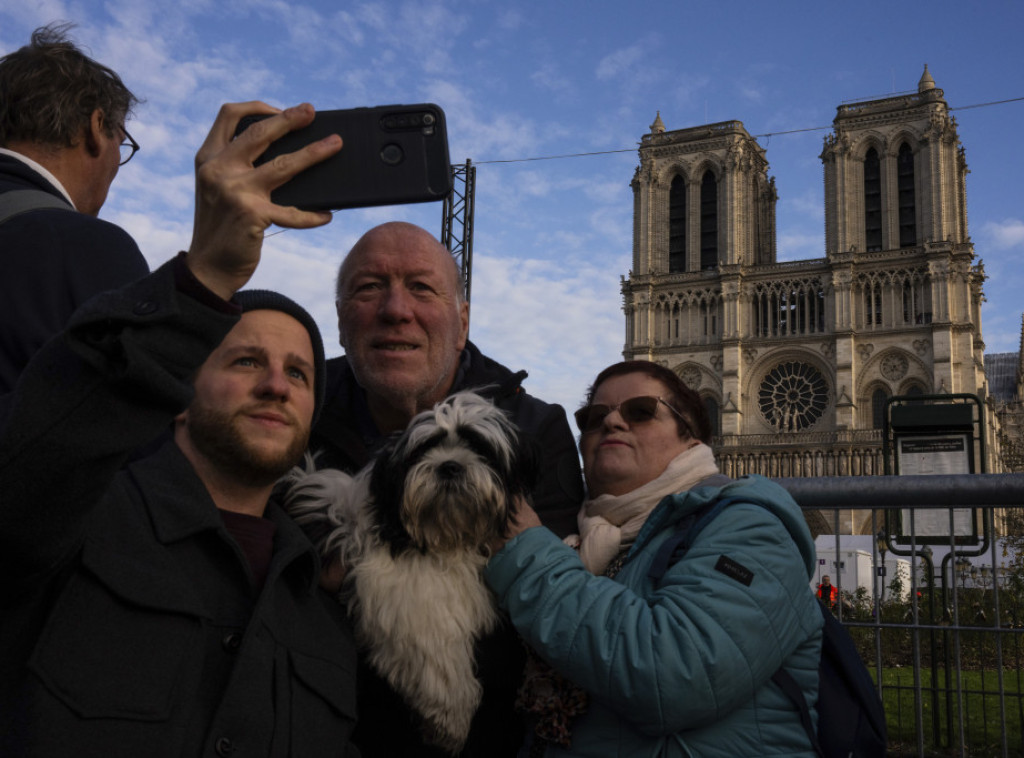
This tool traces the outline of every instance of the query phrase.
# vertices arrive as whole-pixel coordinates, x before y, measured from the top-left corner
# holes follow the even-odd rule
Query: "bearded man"
[[[313,120],[309,105],[280,112],[261,103],[225,106],[197,158],[197,223],[191,248],[143,279],[93,299],[75,313],[66,331],[37,352],[10,395],[0,397],[0,647],[0,756],[19,757],[143,755],[155,757],[257,755],[276,758],[356,755],[348,741],[355,722],[355,649],[350,626],[337,602],[319,587],[320,564],[313,546],[272,497],[274,484],[302,455],[324,395],[324,353],[317,326],[305,310],[281,294],[256,290],[239,292],[259,263],[263,230],[272,223],[293,227],[318,226],[331,217],[271,204],[271,189],[341,147],[338,137],[312,144],[265,171],[252,163],[274,139]],[[251,113],[276,114],[236,139],[230,139],[240,118]],[[148,456],[136,453],[170,427],[174,435]]]

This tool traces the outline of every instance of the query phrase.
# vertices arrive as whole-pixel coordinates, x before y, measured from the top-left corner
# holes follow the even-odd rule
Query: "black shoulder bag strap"
[[[811,741],[813,749],[819,758],[825,758],[818,736],[813,726],[809,707],[806,697],[794,678],[781,666],[771,677],[772,681],[776,684],[796,707],[799,713],[801,723]]]
[[[0,195],[0,225],[16,216],[32,210],[45,209],[74,211],[67,201],[43,190],[33,190],[13,190]]]
[[[674,533],[660,546],[648,572],[649,578],[656,583],[660,580],[671,565],[678,561],[695,540],[699,533],[718,513],[718,512],[736,498],[724,498],[708,503],[683,517],[677,525]],[[700,481],[690,490],[705,486],[723,486],[734,480],[722,474],[714,474]]]

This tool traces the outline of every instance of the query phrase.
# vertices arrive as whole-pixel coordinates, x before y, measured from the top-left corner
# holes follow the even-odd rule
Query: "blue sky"
[[[76,22],[75,39],[96,58],[119,71],[130,88],[146,100],[128,127],[143,149],[120,173],[101,215],[130,231],[154,267],[190,243],[192,211],[192,158],[222,102],[261,99],[282,107],[307,100],[322,109],[434,101],[447,112],[452,161],[477,164],[471,339],[512,369],[527,368],[529,392],[574,410],[596,371],[621,358],[624,336],[620,281],[632,262],[632,196],[629,183],[638,160],[634,149],[659,110],[668,130],[739,119],[766,150],[779,195],[777,222],[780,261],[822,257],[824,240],[822,141],[840,103],[915,89],[925,62],[955,113],[969,166],[968,200],[970,233],[988,274],[983,320],[986,353],[1018,349],[1024,272],[1017,262],[1024,251],[1024,151],[1019,135],[1024,123],[1024,101],[969,107],[1024,97],[1024,5],[1019,0],[831,3],[558,1],[370,2],[183,0],[179,2],[22,0],[0,8],[0,54],[26,43],[32,28],[57,19]],[[255,286],[276,288],[303,302],[319,321],[330,356],[339,354],[331,286],[339,259],[364,230],[381,221],[401,218],[440,232],[441,204],[425,205],[342,211],[322,230],[285,232],[268,238]],[[620,150],[586,157],[525,161],[520,159]]]

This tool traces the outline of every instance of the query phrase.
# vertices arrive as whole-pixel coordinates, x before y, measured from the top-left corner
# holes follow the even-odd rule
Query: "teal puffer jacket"
[[[545,756],[700,756],[794,756],[814,758],[796,709],[769,678],[783,663],[813,704],[817,699],[822,619],[808,584],[816,561],[813,541],[800,510],[785,490],[762,477],[752,476],[718,487],[701,487],[663,499],[649,517],[620,572],[613,580],[588,573],[575,552],[544,527],[529,529],[512,540],[490,560],[485,577],[522,636],[549,664],[590,693],[589,710],[572,722],[572,744],[567,751],[550,746]],[[647,572],[660,544],[675,532],[679,520],[717,497],[738,497],[703,530],[684,557],[671,566],[656,586]]]

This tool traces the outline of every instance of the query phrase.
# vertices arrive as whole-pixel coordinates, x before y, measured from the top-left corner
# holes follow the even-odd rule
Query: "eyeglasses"
[[[123,126],[121,129],[124,134],[125,138],[120,145],[120,153],[121,159],[119,165],[123,166],[129,161],[140,148],[137,142],[131,136]]]
[[[656,416],[659,402],[664,405],[676,416],[681,420],[688,435],[693,436],[691,429],[684,416],[665,400],[659,397],[649,396],[637,396],[623,401],[617,405],[611,406],[603,404],[592,404],[579,409],[574,414],[577,425],[583,435],[600,430],[607,416],[614,411],[618,410],[624,421],[631,426],[652,421]]]

